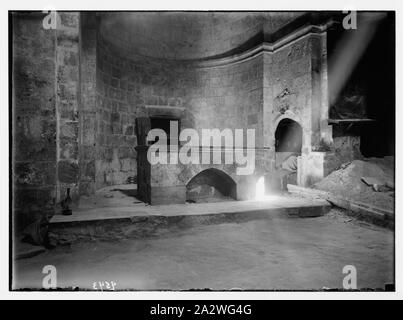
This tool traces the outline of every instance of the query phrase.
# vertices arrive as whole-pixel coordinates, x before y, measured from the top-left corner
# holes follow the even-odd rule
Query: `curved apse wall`
[[[101,14],[100,31],[109,42],[127,54],[174,60],[188,60],[201,59],[224,54],[253,41],[257,37],[263,37],[263,33],[273,33],[297,17],[303,15],[303,12],[115,12]]]
[[[97,133],[98,158],[96,162],[96,189],[104,186],[125,183],[128,177],[136,177],[137,173],[136,154],[135,147],[137,143],[135,132],[135,118],[148,116],[145,105],[180,106],[183,102],[183,90],[179,90],[178,85],[180,77],[178,71],[169,64],[148,59],[136,60],[128,58],[122,55],[120,50],[106,42],[100,34],[97,43],[97,80],[96,84],[97,98],[97,121],[98,125]]]
[[[202,67],[196,63],[184,64],[180,62],[165,61],[160,59],[125,57],[120,50],[105,40],[100,33],[98,37],[97,52],[97,132],[96,189],[108,185],[125,183],[128,177],[137,175],[135,147],[137,143],[134,126],[136,117],[148,116],[146,105],[184,108],[181,120],[181,129],[188,128],[202,129],[215,128],[221,129],[252,128],[256,129],[256,146],[263,146],[262,124],[263,90],[263,60],[261,54],[239,63],[232,63],[217,67]]]
[[[134,126],[136,117],[150,116],[147,106],[160,106],[169,113],[170,108],[183,110],[181,114],[181,128],[194,128],[198,130],[215,128],[222,129],[255,129],[255,146],[259,149],[264,146],[263,139],[263,96],[264,92],[263,69],[270,65],[260,50],[254,51],[264,40],[263,35],[273,33],[303,13],[238,13],[230,14],[208,13],[112,13],[100,14],[98,27],[96,87],[97,95],[97,133],[96,188],[113,184],[125,183],[128,177],[136,177],[137,171],[135,147],[137,143]],[[161,181],[170,179],[163,170],[156,170],[156,185]],[[189,176],[180,172],[187,169],[178,167],[170,176]],[[262,160],[262,154],[258,151],[257,162]],[[273,70],[269,67],[265,74],[270,74]],[[262,37],[255,38],[256,33]]]

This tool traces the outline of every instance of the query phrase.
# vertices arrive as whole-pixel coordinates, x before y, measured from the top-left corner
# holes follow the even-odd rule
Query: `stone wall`
[[[263,124],[261,115],[263,106],[263,61],[261,56],[257,56],[249,60],[238,63],[232,63],[220,67],[204,68],[195,66],[186,69],[179,85],[185,96],[184,104],[186,107],[182,128],[196,128],[201,136],[201,129],[216,128],[221,130],[226,128],[233,129],[255,129],[256,143],[256,147],[263,147]]]
[[[270,148],[274,148],[275,140],[275,131],[279,122],[283,119],[290,119],[295,121],[300,124],[303,129],[303,148],[310,149],[310,144],[311,140],[309,135],[311,122],[311,108],[312,98],[311,83],[312,79],[311,68],[311,59],[309,42],[307,38],[296,41],[266,57],[267,62],[266,65],[268,70],[265,74],[268,78],[265,84],[265,92],[267,100],[266,114],[267,120],[266,145]]]
[[[292,34],[281,40],[286,45],[274,45],[270,48],[243,58],[235,54],[222,59],[220,63],[203,63],[206,61],[177,61],[153,58],[147,58],[136,50],[130,50],[122,44],[118,47],[100,24],[97,47],[97,135],[96,188],[126,182],[127,178],[137,174],[135,146],[137,142],[135,137],[134,122],[137,117],[148,117],[156,114],[169,116],[175,113],[180,119],[180,129],[195,128],[201,133],[201,129],[255,129],[256,149],[255,177],[274,169],[275,163],[274,133],[279,122],[286,117],[299,123],[303,129],[303,141],[302,154],[307,157],[303,163],[307,168],[304,172],[308,175],[310,152],[327,152],[332,146],[331,128],[328,123],[326,34],[318,28],[308,29],[300,38]],[[151,178],[151,185],[177,185],[190,178],[189,174],[206,169],[209,165],[200,165],[194,170],[187,170],[181,165],[174,168],[153,166]],[[249,20],[257,30],[268,23],[267,17],[262,20]],[[266,31],[277,29],[274,25]],[[169,171],[178,175],[168,174],[163,171]],[[245,15],[243,22],[248,23]],[[320,168],[314,172],[324,171]]]
[[[225,129],[255,129],[256,148],[263,148],[263,124],[262,120],[263,100],[263,60],[261,54],[240,63],[232,63],[217,67],[204,67],[196,63],[183,64],[153,59],[126,57],[98,34],[97,51],[96,93],[97,97],[97,136],[96,189],[109,185],[126,183],[128,177],[137,176],[136,152],[134,148],[137,144],[134,127],[136,118],[157,115],[175,115],[180,118],[180,129],[191,128],[197,129],[201,135],[201,130],[210,128]],[[151,184],[155,186],[182,185],[199,172],[215,165],[205,165],[193,166],[191,171],[188,166],[153,166]],[[257,152],[258,168],[262,167],[259,162],[263,157],[262,152]],[[235,170],[236,166],[231,166],[231,171]]]
[[[215,150],[214,152],[221,155],[221,164],[198,164],[186,165],[180,164],[156,165],[152,166],[151,175],[151,185],[155,188],[174,186],[185,186],[191,179],[204,170],[211,168],[221,171],[231,177],[238,185],[237,199],[246,199],[254,196],[256,182],[259,174],[262,175],[266,169],[265,151],[263,147],[263,62],[262,55],[258,55],[250,59],[236,63],[230,63],[217,67],[204,67],[196,63],[179,68],[177,75],[179,77],[178,90],[183,93],[183,105],[184,109],[181,120],[181,129],[192,128],[198,130],[200,141],[200,162],[202,153],[209,152],[212,159],[212,153],[202,142],[202,129],[244,129],[244,148],[246,148],[246,129],[255,129],[255,153],[256,157],[254,174],[247,176],[238,176],[235,171],[238,166],[244,166],[236,163],[228,165],[224,163],[225,145],[222,143],[222,150]]]
[[[188,128],[198,129],[200,138],[202,129],[255,129],[256,137],[256,151],[255,174],[251,177],[234,177],[234,181],[242,182],[250,188],[260,175],[272,170],[275,164],[275,131],[279,122],[286,118],[294,120],[300,124],[303,130],[303,143],[302,152],[305,156],[302,166],[303,177],[309,177],[309,181],[315,180],[323,170],[322,156],[311,152],[325,152],[331,142],[331,131],[327,123],[327,91],[322,91],[326,78],[326,49],[324,35],[308,33],[305,37],[294,39],[287,45],[271,52],[264,51],[247,59],[230,61],[218,66],[210,67],[197,62],[193,63],[173,64],[162,61],[160,66],[155,60],[140,65],[132,70],[130,66],[137,63],[132,60],[120,60],[127,78],[136,77],[143,80],[138,81],[138,93],[139,103],[129,103],[140,116],[148,116],[150,111],[143,107],[152,105],[184,107],[181,116],[181,129]],[[184,166],[180,165],[170,165],[152,166],[151,183],[153,187],[172,186],[179,186],[199,172],[214,165]],[[104,83],[116,78],[115,86],[119,86],[119,77],[124,78],[117,67],[116,77],[108,78]],[[177,103],[170,104],[169,94],[173,95]],[[226,172],[232,176],[236,165]],[[150,79],[152,85],[147,85],[143,77]],[[167,80],[170,86],[157,86]],[[313,161],[315,169],[310,173],[309,169]],[[121,119],[116,115],[119,131]],[[123,90],[118,88],[118,94]]]
[[[264,58],[266,68],[264,82],[264,133],[265,145],[270,151],[274,150],[275,138],[275,131],[279,122],[287,118],[295,121],[302,126],[302,152],[299,169],[299,184],[307,185],[322,178],[324,173],[323,153],[330,151],[333,147],[331,126],[328,125],[327,69],[326,42],[326,34],[322,32],[311,32],[300,38],[293,40],[288,44],[272,53],[266,53]]]
[[[47,14],[37,12],[33,13],[18,13],[13,15],[13,118],[14,210],[17,224],[24,226],[43,216],[53,214],[60,200],[66,197],[66,189],[70,187],[73,200],[77,204],[79,197],[78,135],[79,130],[79,12],[59,12],[51,18],[56,23],[48,28],[43,28]]]
[[[79,161],[78,147],[79,141],[78,137],[79,117],[79,45],[79,34],[80,14],[77,12],[58,12],[58,21],[56,31],[56,40],[55,55],[57,76],[56,81],[57,85],[56,106],[57,134],[57,190],[56,199],[58,202],[66,198],[68,187],[71,192],[71,197],[76,205],[79,199]]]
[[[97,70],[96,66],[97,50],[97,21],[94,14],[87,12],[81,12],[81,39],[80,62],[80,109],[79,115],[80,131],[79,142],[80,190],[80,194],[85,195],[91,195],[95,190],[95,163],[97,156],[97,148],[96,144],[97,130],[97,117],[96,94],[96,74]]]
[[[97,96],[97,109],[98,135],[97,139],[98,149],[98,158],[96,162],[96,187],[125,183],[129,177],[137,177],[136,151],[137,141],[135,130],[135,118],[149,116],[149,112],[146,106],[160,106],[165,107],[182,106],[183,101],[184,89],[177,89],[177,84],[180,78],[170,64],[147,60],[133,60],[125,57],[99,36],[97,50],[97,82],[96,86]]]
[[[47,213],[53,213],[55,200],[56,172],[56,142],[55,69],[55,32],[51,30],[45,30],[42,26],[43,14],[20,14],[13,14],[12,21],[12,70],[13,74],[12,83],[12,127],[13,199],[13,205],[15,221],[17,228],[24,226]]]

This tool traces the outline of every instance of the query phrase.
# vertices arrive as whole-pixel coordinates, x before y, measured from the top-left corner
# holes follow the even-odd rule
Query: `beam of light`
[[[260,201],[268,201],[273,202],[279,199],[281,197],[274,195],[268,195],[266,194],[265,185],[265,179],[263,176],[259,178],[256,184],[255,200]]]
[[[336,53],[329,61],[329,80],[329,105],[333,105],[336,101],[341,91],[345,85],[358,62],[364,53],[375,33],[380,21],[386,17],[386,13],[370,12],[372,13],[358,14],[357,29],[344,31],[346,34],[338,44],[336,48]]]
[[[258,201],[270,202],[272,203],[276,201],[277,200],[281,199],[281,197],[276,195],[267,195],[265,189],[265,179],[264,177],[260,177],[257,182],[256,185],[255,200]]]
[[[265,196],[265,181],[264,177],[260,177],[257,182],[256,184],[256,188],[255,199],[258,200],[264,200]]]

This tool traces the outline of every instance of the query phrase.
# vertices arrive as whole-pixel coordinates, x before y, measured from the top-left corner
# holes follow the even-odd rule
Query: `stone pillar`
[[[329,114],[328,86],[327,77],[327,59],[326,36],[326,32],[310,35],[309,44],[310,42],[311,66],[311,92],[312,96],[311,103],[311,147],[312,151],[328,151],[333,147],[332,134],[332,127],[328,124]]]
[[[263,118],[263,141],[265,165],[266,171],[273,171],[275,166],[275,140],[273,124],[273,110],[274,106],[273,99],[273,82],[271,77],[272,75],[272,57],[271,53],[263,52]]]
[[[58,12],[58,17],[56,31],[56,93],[56,148],[57,152],[56,157],[57,174],[56,193],[56,201],[59,202],[65,198],[67,193],[65,189],[70,188],[70,194],[75,204],[79,201],[79,176],[78,153],[78,136],[79,114],[78,110],[79,100],[79,24],[80,18],[78,12]]]
[[[326,156],[327,152],[331,151],[333,147],[332,128],[328,123],[329,111],[327,73],[327,60],[326,37],[326,32],[316,34],[311,34],[309,40],[310,47],[311,75],[311,106],[310,115],[311,115],[309,131],[310,137],[310,150],[304,149],[298,160],[298,184],[304,186],[308,186],[321,180],[325,176]]]

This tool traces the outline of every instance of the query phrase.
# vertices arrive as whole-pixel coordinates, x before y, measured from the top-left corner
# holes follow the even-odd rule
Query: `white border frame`
[[[402,239],[403,231],[399,231],[402,219],[399,215],[402,204],[402,190],[400,182],[403,178],[401,166],[396,161],[396,180],[398,186],[396,190],[396,202],[395,267],[396,293],[390,292],[245,292],[150,292],[146,291],[136,292],[74,292],[21,292],[9,291],[9,161],[5,154],[0,160],[2,169],[0,175],[1,186],[0,243],[1,260],[0,267],[0,299],[46,299],[50,300],[69,299],[130,299],[143,300],[156,299],[165,300],[170,299],[195,300],[210,299],[214,300],[229,299],[239,300],[248,299],[258,300],[299,299],[403,299],[403,279],[399,271],[403,270],[402,256],[403,248]],[[267,0],[263,1],[252,0],[245,2],[206,0],[197,2],[172,0],[168,1],[156,1],[136,2],[135,8],[132,1],[113,1],[113,8],[106,2],[96,0],[84,1],[74,0],[56,3],[44,0],[28,1],[15,0],[9,3],[2,2],[1,19],[1,37],[3,48],[8,46],[8,10],[44,10],[48,9],[65,10],[226,10],[269,11],[280,10],[284,11],[311,10],[396,10],[396,106],[401,105],[402,101],[402,65],[399,58],[403,56],[401,39],[403,34],[401,19],[403,1],[393,0],[376,1],[372,0],[340,0],[334,3],[323,1],[303,1],[293,0],[272,2]],[[3,108],[0,119],[0,150],[9,150],[9,116],[9,75],[4,70],[1,74],[1,93]],[[9,71],[8,50],[1,50],[3,69]],[[396,140],[396,159],[400,161],[402,154],[402,143]],[[396,107],[396,122],[403,120],[402,109]],[[396,126],[396,137],[402,136],[402,127]]]

